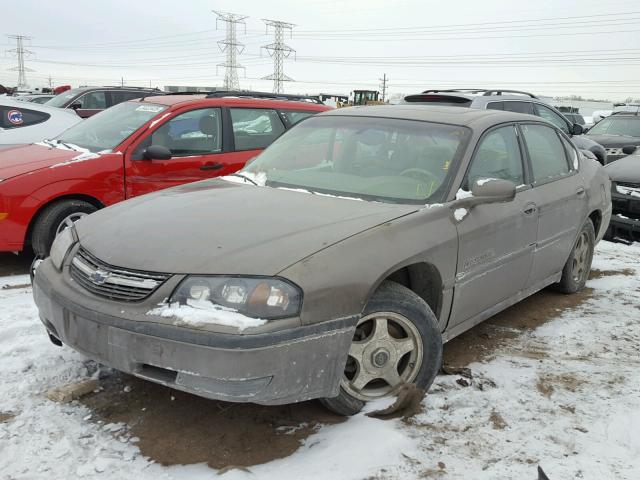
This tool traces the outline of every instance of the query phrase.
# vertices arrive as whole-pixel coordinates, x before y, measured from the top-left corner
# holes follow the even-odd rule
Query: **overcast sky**
[[[107,84],[150,85],[162,87],[166,85],[222,86],[225,68],[215,66],[225,60],[216,41],[224,38],[224,23],[217,23],[213,9],[247,15],[246,27],[238,26],[238,41],[247,44],[238,61],[247,68],[239,71],[241,88],[271,90],[272,82],[259,80],[273,71],[272,61],[261,47],[274,41],[265,31],[264,17],[296,24],[286,42],[298,52],[285,61],[285,73],[296,81],[285,84],[286,92],[307,93],[329,92],[347,93],[355,88],[379,88],[379,80],[386,72],[391,93],[411,93],[434,87],[497,87],[523,89],[545,95],[577,95],[618,100],[631,96],[640,99],[640,3],[632,0],[541,0],[522,2],[491,0],[471,1],[395,0],[262,0],[258,1],[154,0],[61,0],[55,1],[21,0],[1,9],[0,33],[32,36],[27,46],[35,54],[26,60],[28,83],[32,86],[46,86],[50,75],[54,85]],[[6,51],[14,47],[4,35],[0,63],[0,84],[15,85],[18,73],[9,70],[17,61]]]

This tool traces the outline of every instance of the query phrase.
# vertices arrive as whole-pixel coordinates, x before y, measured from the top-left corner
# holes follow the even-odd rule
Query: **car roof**
[[[444,106],[400,104],[398,105],[358,106],[338,109],[325,112],[321,116],[360,116],[415,120],[483,128],[496,124],[517,121],[530,121],[542,123],[540,117],[532,115],[496,110],[490,110]]]
[[[16,100],[11,99],[11,97],[0,96],[0,106],[7,106],[25,110],[30,110],[43,112],[52,115],[71,115],[76,116],[77,114],[73,111],[66,109],[35,103]]]
[[[191,94],[181,95],[169,95],[147,96],[136,99],[130,100],[132,102],[148,102],[171,106],[179,105],[197,102],[199,104],[217,106],[258,106],[264,108],[273,108],[289,110],[297,110],[324,111],[330,109],[331,107],[324,105],[301,101],[284,100],[276,99],[268,99],[244,97],[221,97],[207,98],[206,94]]]

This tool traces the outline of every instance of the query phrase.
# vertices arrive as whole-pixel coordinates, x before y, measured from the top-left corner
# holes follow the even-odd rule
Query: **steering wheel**
[[[427,183],[433,182],[434,183],[439,184],[440,180],[437,176],[430,172],[426,170],[419,168],[410,168],[403,171],[398,175],[402,176],[407,177],[415,179],[427,180]],[[420,177],[422,178],[415,178]]]

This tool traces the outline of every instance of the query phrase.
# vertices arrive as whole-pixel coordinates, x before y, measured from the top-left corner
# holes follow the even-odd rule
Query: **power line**
[[[295,50],[284,43],[284,31],[288,29],[291,35],[294,24],[275,20],[263,19],[266,25],[267,34],[271,26],[274,31],[274,42],[263,47],[273,59],[274,70],[272,74],[264,77],[265,80],[273,80],[273,93],[283,93],[283,81],[292,81],[292,79],[284,74],[284,58],[288,58]]]
[[[32,37],[20,35],[8,35],[9,40],[16,40],[16,48],[7,51],[17,57],[18,65],[9,69],[11,71],[18,71],[17,89],[24,89],[28,88],[26,77],[26,71],[34,71],[26,67],[25,68],[24,58],[33,55],[33,52],[24,48],[24,40],[31,40]]]
[[[246,26],[244,20],[249,17],[236,14],[217,11],[213,11],[217,14],[216,26],[219,20],[225,23],[226,35],[224,40],[218,41],[221,51],[226,53],[226,62],[217,65],[225,68],[225,72],[224,87],[228,90],[240,90],[237,70],[243,68],[237,61],[237,55],[242,53],[244,49],[244,44],[237,42],[237,25],[242,24]]]

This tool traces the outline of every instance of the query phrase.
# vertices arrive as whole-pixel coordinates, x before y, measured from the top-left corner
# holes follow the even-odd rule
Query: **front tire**
[[[395,282],[385,281],[373,295],[366,307],[356,329],[341,382],[340,391],[337,397],[321,399],[322,403],[333,412],[346,416],[358,413],[366,402],[395,394],[405,383],[414,383],[417,387],[426,391],[432,384],[440,368],[442,360],[442,340],[436,317],[423,299],[407,288]]]
[[[585,223],[582,227],[578,235],[573,248],[563,269],[561,280],[556,284],[556,288],[559,292],[570,294],[575,293],[583,289],[588,278],[590,272],[595,244],[595,230],[591,220],[587,219]]]
[[[54,239],[59,232],[71,225],[84,216],[94,212],[98,209],[95,206],[85,201],[79,200],[61,200],[46,207],[39,215],[34,225],[31,237],[32,248],[37,257],[43,258],[47,257]]]

